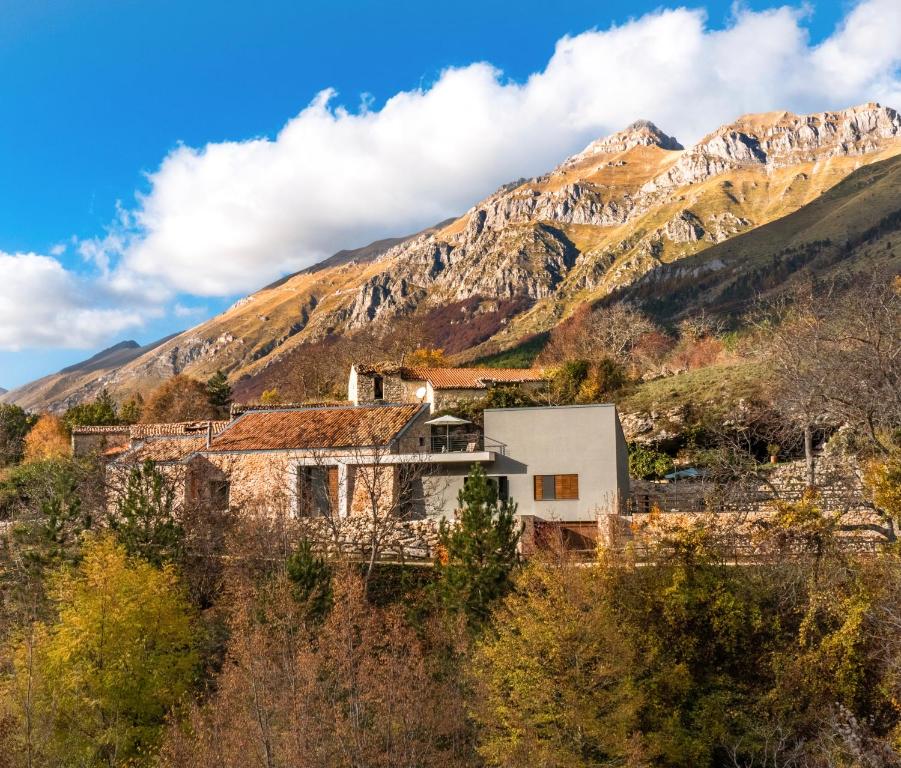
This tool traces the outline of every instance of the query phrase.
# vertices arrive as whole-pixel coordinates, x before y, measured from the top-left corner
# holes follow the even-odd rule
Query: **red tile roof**
[[[83,426],[75,427],[71,432],[76,435],[95,434],[128,434],[131,439],[139,439],[151,436],[169,436],[206,433],[208,423],[212,423],[214,433],[222,430],[230,422],[224,421],[203,421],[168,423],[155,423],[107,426]]]
[[[317,408],[337,406],[349,406],[353,404],[347,400],[324,400],[322,401],[312,401],[301,403],[288,403],[266,404],[244,403],[232,403],[231,408],[232,420],[249,411],[270,411],[274,409],[285,410],[289,409],[291,410],[303,408]]]
[[[131,439],[139,439],[151,436],[170,436],[206,433],[208,425],[212,424],[214,434],[225,428],[230,423],[226,420],[214,421],[179,422],[173,423],[143,423],[131,425],[129,432]]]
[[[102,426],[93,425],[89,426],[78,426],[72,429],[72,435],[98,434],[128,434],[130,428],[128,425]]]
[[[481,368],[405,368],[402,378],[429,381],[434,389],[483,389],[497,383],[517,383],[543,381],[547,376],[545,370],[538,368],[522,369],[481,367]]]
[[[178,462],[195,452],[206,448],[206,435],[202,436],[172,436],[150,437],[139,443],[131,450],[121,456],[121,460],[129,462],[141,462],[149,460],[160,463]]]
[[[235,451],[362,447],[388,445],[398,434],[424,407],[419,404],[276,409],[267,411],[248,411],[213,439],[210,450],[224,452]]]

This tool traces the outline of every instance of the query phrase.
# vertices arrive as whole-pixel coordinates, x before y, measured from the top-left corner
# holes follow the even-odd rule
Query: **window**
[[[298,509],[298,517],[313,517],[326,515],[337,511],[338,501],[338,466],[318,467],[313,467],[300,467],[298,471],[298,487],[297,491]]]
[[[489,477],[488,481],[496,487],[498,501],[503,502],[509,501],[509,481],[507,476],[499,476],[497,477]]]
[[[375,375],[373,378],[373,396],[375,400],[382,400],[384,397],[384,381],[382,375]]]
[[[577,500],[579,496],[577,474],[560,474],[556,475],[534,475],[534,500]]]
[[[208,486],[209,498],[212,509],[217,510],[225,510],[229,508],[230,484],[227,480],[210,480]]]

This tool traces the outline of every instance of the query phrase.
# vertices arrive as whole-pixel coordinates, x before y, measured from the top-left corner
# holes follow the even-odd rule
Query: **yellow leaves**
[[[406,358],[404,363],[412,367],[448,367],[450,364],[446,357],[443,348],[430,348],[426,347],[417,349]]]
[[[901,454],[897,451],[887,458],[879,459],[873,459],[866,463],[864,469],[864,483],[876,507],[896,521],[901,520]]]
[[[51,414],[43,414],[25,438],[24,459],[28,462],[32,462],[62,458],[68,455],[70,451],[70,440],[62,421],[57,417]]]
[[[34,686],[32,716],[49,732],[49,759],[59,758],[59,764],[97,764],[105,750],[123,757],[115,764],[135,764],[152,749],[167,712],[191,688],[197,663],[193,615],[171,567],[158,570],[144,561],[128,558],[123,548],[110,536],[87,542],[83,561],[78,568],[58,571],[50,580],[49,593],[57,609],[57,620],[46,625],[37,625],[33,638],[19,643],[14,664],[16,677]]]

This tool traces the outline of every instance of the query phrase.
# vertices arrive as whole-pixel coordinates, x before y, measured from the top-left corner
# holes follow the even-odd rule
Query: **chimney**
[[[212,421],[207,421],[206,442],[206,448],[209,449],[211,448],[212,435],[213,429],[212,425]]]

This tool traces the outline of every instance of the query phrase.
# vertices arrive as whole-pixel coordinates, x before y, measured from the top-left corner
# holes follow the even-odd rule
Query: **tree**
[[[580,403],[587,403],[608,402],[612,399],[613,395],[625,387],[629,380],[625,367],[614,359],[609,357],[605,357],[592,365],[587,376],[580,386],[575,400]]]
[[[834,282],[824,286],[810,286],[778,299],[766,307],[756,326],[767,341],[774,398],[789,425],[803,435],[808,485],[816,485],[816,461],[813,442],[817,429],[848,424],[867,451],[886,454],[893,450],[892,433],[901,426],[901,296],[896,285],[877,275],[854,288]]]
[[[271,388],[263,391],[260,397],[260,403],[263,405],[268,405],[270,406],[279,404],[281,401],[281,397],[278,388]]]
[[[367,601],[362,580],[345,569],[335,574],[333,607],[315,634],[305,622],[304,609],[294,598],[294,585],[282,574],[253,589],[246,584],[235,590],[226,658],[208,702],[190,707],[187,728],[171,727],[160,764],[166,768],[269,768],[282,765],[303,768],[356,768],[364,766],[461,766],[469,764],[468,722],[460,691],[437,673],[423,638],[404,620],[402,606],[377,607]]]
[[[109,516],[109,526],[130,556],[138,556],[157,566],[167,562],[174,562],[182,550],[183,532],[174,511],[175,493],[172,486],[151,460],[147,460],[141,464],[130,468],[124,489],[116,501],[116,514]]]
[[[42,752],[42,763],[63,766],[150,765],[167,713],[192,686],[198,663],[194,617],[170,565],[160,570],[141,560],[128,558],[123,547],[109,537],[98,539],[86,547],[83,561],[75,570],[63,569],[52,578],[50,593],[58,611],[56,620],[36,627],[34,645],[18,644],[10,684],[18,701],[31,702],[30,729],[24,728],[23,712],[19,710],[21,739]]]
[[[25,439],[24,454],[25,461],[30,462],[56,459],[68,456],[70,452],[70,439],[65,427],[59,418],[49,413],[41,415],[34,426],[28,433]]]
[[[638,730],[637,699],[630,681],[637,655],[605,590],[604,580],[596,570],[532,561],[516,580],[516,589],[502,603],[495,614],[494,630],[477,642],[468,671],[473,692],[473,715],[478,726],[479,750],[488,765],[516,768],[523,766],[641,765],[627,761],[637,751],[631,735]]]
[[[288,558],[286,564],[286,574],[294,586],[295,596],[300,604],[307,607],[307,615],[313,619],[322,619],[328,612],[331,607],[333,598],[332,581],[332,569],[323,557],[313,551],[313,543],[308,539],[302,539],[295,550]]]
[[[448,367],[450,364],[446,357],[443,349],[437,348],[423,347],[425,348],[418,348],[404,358],[404,363],[412,367]]]
[[[63,423],[69,431],[78,426],[94,426],[115,425],[120,423],[117,405],[107,390],[103,389],[95,400],[89,403],[83,403],[70,407],[63,416]]]
[[[571,359],[565,361],[555,370],[551,382],[551,390],[552,396],[557,403],[566,404],[575,403],[581,388],[588,378],[591,368],[590,360],[584,359]]]
[[[184,375],[179,374],[172,377],[164,382],[151,393],[140,418],[143,423],[167,423],[202,420],[216,418],[217,414],[216,410],[210,403],[207,388],[203,383]]]
[[[511,586],[511,574],[518,561],[517,545],[520,533],[515,520],[516,504],[512,501],[498,501],[497,486],[490,482],[480,464],[473,466],[458,496],[458,520],[452,527],[442,520],[439,533],[442,551],[437,563],[439,578],[437,583],[440,597],[449,609],[463,612],[475,627],[486,620],[495,601],[506,594]]]
[[[11,404],[0,403],[0,467],[16,463],[22,459],[24,451],[25,438],[34,422],[33,418],[19,406]]]
[[[577,358],[595,361],[607,357],[625,365],[631,361],[633,352],[645,336],[655,331],[655,325],[639,310],[622,302],[613,305],[594,308],[584,303],[573,315],[554,329],[548,344],[541,354],[541,361],[552,363]]]
[[[673,459],[667,454],[644,446],[638,443],[630,443],[628,447],[629,473],[631,477],[647,480],[654,479],[660,479],[665,475],[673,471],[674,467]]]
[[[143,396],[138,393],[124,402],[119,414],[121,423],[126,424],[132,424],[137,423],[140,419],[144,404]]]
[[[215,374],[207,380],[206,386],[209,403],[219,418],[227,418],[229,415],[230,406],[232,402],[232,390],[230,385],[226,376],[221,370],[217,370]]]

